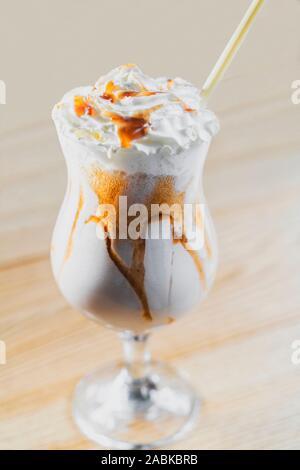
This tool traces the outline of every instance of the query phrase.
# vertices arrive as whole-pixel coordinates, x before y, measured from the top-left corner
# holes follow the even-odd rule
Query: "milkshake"
[[[75,390],[72,412],[79,428],[86,437],[111,449],[149,449],[167,446],[183,436],[190,429],[198,415],[201,400],[186,379],[166,364],[152,360],[147,348],[147,341],[152,328],[172,323],[185,314],[198,308],[213,282],[217,260],[217,249],[213,226],[205,202],[202,187],[203,168],[211,140],[218,130],[218,123],[214,114],[207,109],[205,103],[229,66],[264,1],[254,0],[201,90],[179,78],[148,78],[133,64],[124,65],[103,76],[92,86],[78,88],[66,94],[52,111],[68,170],[68,188],[54,231],[52,249],[52,264],[55,277],[64,296],[71,304],[92,319],[120,331],[124,353],[123,362],[99,369],[81,379]]]
[[[89,317],[116,329],[138,333],[147,331],[153,327],[172,323],[183,315],[196,309],[207,293],[215,276],[217,251],[213,226],[206,206],[202,189],[203,166],[212,137],[219,130],[215,115],[203,106],[197,89],[189,83],[179,78],[149,78],[135,65],[127,64],[112,71],[98,80],[94,86],[80,87],[66,94],[53,110],[53,115],[68,171],[68,186],[54,232],[52,246],[52,266],[57,283],[68,302]],[[193,215],[189,222],[201,233],[202,243],[195,248],[189,237],[190,229],[182,224],[180,236],[175,236],[176,211],[187,206],[193,207]],[[128,234],[128,225],[133,224],[136,205],[143,205],[149,214],[140,219],[140,227],[148,229],[147,236],[134,237]],[[170,236],[151,238],[152,229],[165,223]],[[153,206],[160,209],[153,217]],[[167,207],[175,207],[175,212],[168,212]],[[113,207],[113,214],[109,214],[108,207]]]

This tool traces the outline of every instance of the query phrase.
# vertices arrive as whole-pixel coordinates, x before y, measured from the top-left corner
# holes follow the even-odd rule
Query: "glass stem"
[[[132,379],[137,380],[143,379],[147,376],[148,370],[151,360],[151,356],[148,347],[148,342],[149,334],[135,334],[128,332],[124,332],[120,334],[122,340],[124,359],[125,366]]]

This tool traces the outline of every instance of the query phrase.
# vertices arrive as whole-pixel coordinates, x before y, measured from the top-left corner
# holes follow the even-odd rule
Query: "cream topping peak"
[[[179,78],[169,79],[164,77],[153,79],[147,76],[134,64],[127,64],[113,70],[98,80],[95,85],[75,89],[65,95],[60,103],[55,106],[53,112],[53,117],[59,130],[70,137],[101,146],[108,151],[109,156],[120,150],[125,151],[132,148],[148,155],[162,151],[172,154],[188,148],[192,143],[199,139],[207,141],[218,131],[218,123],[213,113],[206,109],[201,101],[198,89],[186,81]]]

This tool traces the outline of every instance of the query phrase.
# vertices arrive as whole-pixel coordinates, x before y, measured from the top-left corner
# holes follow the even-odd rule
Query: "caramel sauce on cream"
[[[140,111],[131,116],[126,116],[101,108],[96,110],[92,103],[89,99],[82,96],[74,96],[74,108],[75,114],[79,117],[86,115],[94,117],[100,115],[108,118],[118,127],[118,135],[120,142],[122,148],[131,148],[132,142],[142,138],[148,133],[150,125],[150,114],[164,105],[156,105],[151,108]],[[99,98],[109,101],[113,104],[121,101],[125,98],[132,97],[144,97],[151,96],[166,92],[162,91],[154,91],[148,90],[141,85],[140,91],[122,89],[112,80],[106,84],[104,93]],[[195,112],[195,110],[186,105],[181,99],[176,100],[183,108],[187,112]],[[172,88],[174,81],[170,79],[167,82],[167,89]],[[96,135],[93,137],[97,140],[101,140],[102,136]]]
[[[105,92],[101,95],[100,94],[100,98],[111,101],[113,103],[115,103],[127,97],[141,97],[152,96],[157,94],[161,92],[154,91],[150,91],[145,89],[143,89],[140,91],[125,90],[121,90],[119,86],[114,83],[113,81],[109,81],[106,86]]]
[[[195,112],[196,110],[185,105],[184,108],[185,111],[188,112]]]
[[[149,124],[147,120],[142,113],[131,117],[123,117],[119,115],[115,114],[111,114],[111,119],[118,127],[118,136],[120,140],[121,146],[124,148],[130,148],[133,140],[139,139],[143,137],[147,134]]]
[[[118,99],[121,100],[127,97],[140,97],[153,96],[158,94],[162,92],[142,90],[144,91],[122,91],[118,93]]]
[[[115,85],[113,81],[109,81],[106,86],[105,92],[100,96],[103,99],[111,101],[113,103],[117,102],[117,98],[114,92],[120,89],[119,88],[117,85]]]
[[[122,148],[131,148],[132,141],[139,139],[147,135],[150,125],[150,117],[151,113],[161,108],[161,105],[158,105],[138,113],[132,116],[122,116],[113,112],[105,111],[103,115],[111,119],[111,121],[117,125],[118,131],[118,135]]]
[[[88,100],[81,96],[75,96],[74,99],[74,110],[76,114],[78,117],[82,117],[83,115],[96,116],[96,111],[92,105],[88,102]]]

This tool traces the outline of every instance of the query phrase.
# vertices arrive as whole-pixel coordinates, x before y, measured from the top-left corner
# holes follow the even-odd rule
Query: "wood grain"
[[[268,59],[261,75],[261,86],[245,90],[255,80],[256,72],[249,64],[223,83],[223,89],[213,99],[214,107],[221,120],[222,131],[212,146],[205,173],[206,193],[217,229],[220,248],[220,266],[214,288],[198,313],[162,329],[153,335],[152,344],[154,356],[168,361],[186,372],[204,399],[202,415],[194,432],[173,448],[186,449],[300,449],[300,367],[291,363],[291,343],[300,337],[300,146],[299,126],[300,106],[291,105],[291,80],[299,79],[299,64],[296,59],[290,60],[290,68],[280,67]],[[81,436],[71,418],[71,398],[73,389],[79,378],[90,370],[120,357],[120,346],[114,333],[89,322],[68,306],[55,285],[49,263],[49,250],[51,233],[65,187],[66,174],[55,132],[48,119],[31,125],[23,123],[20,127],[3,133],[1,138],[0,209],[0,338],[7,344],[7,365],[0,365],[0,449],[90,449],[95,447]],[[290,45],[296,38],[296,28],[288,38]],[[274,23],[279,21],[277,9]],[[280,57],[284,63],[284,54],[281,50]]]

